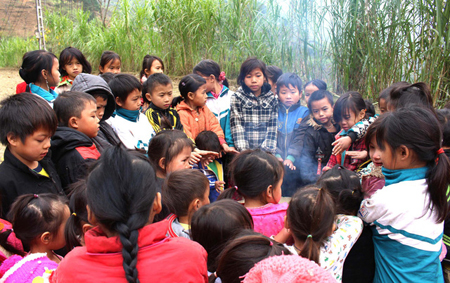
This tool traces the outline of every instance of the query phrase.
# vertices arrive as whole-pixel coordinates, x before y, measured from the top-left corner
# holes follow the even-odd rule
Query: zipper
[[[285,127],[285,145],[284,160],[287,156],[287,130],[288,114],[289,108],[287,108],[286,111]]]

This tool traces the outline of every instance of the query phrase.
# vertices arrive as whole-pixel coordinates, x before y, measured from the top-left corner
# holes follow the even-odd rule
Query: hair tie
[[[181,82],[181,85],[184,86],[186,85],[185,82]]]
[[[445,153],[443,148],[439,148],[438,152],[437,150],[437,155],[439,155],[443,153]]]
[[[234,186],[235,190],[238,191],[238,187],[236,186]]]
[[[75,212],[71,214],[74,216],[75,218],[77,215]]]
[[[215,278],[219,278],[218,277],[216,272],[212,273],[214,274]]]
[[[308,238],[312,238],[312,235],[310,234],[306,237]]]
[[[224,71],[220,72],[220,74],[218,80],[220,81],[224,81],[226,79],[226,75]]]
[[[273,246],[273,242],[272,241],[268,241],[270,242],[270,246]]]
[[[355,190],[353,190],[352,192],[352,196],[354,194]]]
[[[38,198],[39,196],[36,194],[33,195],[34,198]]]

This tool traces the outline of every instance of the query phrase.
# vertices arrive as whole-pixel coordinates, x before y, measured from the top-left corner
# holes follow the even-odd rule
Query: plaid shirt
[[[332,154],[327,164],[327,167],[331,168],[335,166],[337,164],[339,164],[348,169],[352,171],[354,171],[363,163],[368,159],[356,159],[346,155],[346,151],[344,151],[344,152],[337,156],[333,155]],[[354,141],[348,150],[349,151],[362,151],[366,150],[365,139],[363,136],[362,138],[355,142]],[[346,135],[347,134],[343,134],[343,130],[335,136],[336,140]],[[342,162],[342,158],[344,158],[344,161],[342,165]]]
[[[270,90],[270,85],[264,83],[261,94],[257,97],[251,91],[244,91],[241,86],[231,98],[231,112],[230,117],[231,131],[236,149],[239,151],[260,148],[274,154],[276,150],[277,126],[277,117],[278,113],[277,104],[277,99]]]

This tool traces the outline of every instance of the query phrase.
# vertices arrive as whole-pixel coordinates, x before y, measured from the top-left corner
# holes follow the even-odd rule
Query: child
[[[291,252],[294,252],[315,262],[323,268],[331,273],[338,283],[342,281],[342,275],[343,263],[349,251],[360,235],[363,227],[362,222],[358,217],[345,215],[336,215],[335,201],[327,190],[311,186],[302,189],[296,192],[290,201],[287,213],[286,226],[291,232],[295,242]]]
[[[65,91],[69,91],[71,89],[73,82],[78,75],[82,73],[90,74],[92,70],[90,63],[86,59],[82,52],[76,48],[72,47],[66,47],[60,54],[60,66],[59,71],[62,77],[61,76],[60,82],[56,90],[57,93],[60,94]]]
[[[25,81],[25,85],[21,84],[17,85],[16,93],[26,92],[30,92],[40,97],[49,103],[50,106],[53,106],[53,102],[58,95],[53,89],[59,84],[59,79],[60,75],[59,70],[59,64],[58,60],[54,54],[43,50],[36,50],[25,53],[23,57],[23,62],[19,72],[21,78]]]
[[[266,65],[255,57],[250,57],[242,64],[237,83],[241,86],[231,98],[231,114],[230,118],[231,130],[235,146],[238,151],[260,148],[274,154],[276,150],[277,118],[277,100],[271,91],[270,86],[266,81]]]
[[[450,181],[449,174],[449,161],[441,147],[442,136],[437,119],[432,112],[424,108],[414,106],[384,114],[370,126],[375,129],[366,138],[370,140],[375,136],[374,155],[380,154],[383,174],[385,178],[385,187],[367,199],[362,202],[359,214],[363,221],[372,225],[376,267],[374,282],[390,282],[394,281],[409,282],[444,282],[439,257],[441,252],[443,224],[448,212],[447,201],[447,188]]]
[[[99,73],[101,74],[111,72],[109,73],[117,74],[121,73],[121,60],[120,56],[116,53],[112,51],[104,51],[101,56],[99,67]]]
[[[64,190],[67,190],[69,185],[77,181],[85,176],[90,163],[99,158],[100,154],[91,139],[97,136],[99,128],[99,120],[96,115],[97,108],[96,101],[91,95],[80,92],[69,91],[62,94],[56,99],[54,109],[59,122],[59,125],[51,141],[52,159],[57,169]]]
[[[109,83],[111,90],[115,97],[116,105],[116,109],[115,114],[106,122],[111,125],[111,126],[126,148],[134,150],[143,150],[147,151],[150,140],[155,135],[155,131],[153,129],[146,116],[140,112],[141,102],[141,85],[136,77],[128,74],[117,74]]]
[[[337,100],[334,108],[333,117],[336,122],[340,124],[341,130],[336,136],[336,140],[348,135],[348,130],[352,128],[353,126],[366,117],[366,108],[365,103],[361,95],[357,92],[348,92],[344,94]],[[338,164],[339,164],[348,169],[354,171],[366,160],[367,156],[367,150],[366,152],[364,137],[359,140],[351,144],[350,148],[338,155],[331,155],[326,167],[325,166],[324,171],[328,170]]]
[[[44,279],[48,279],[51,274],[58,266],[63,258],[52,251],[65,247],[64,232],[64,226],[70,214],[66,199],[64,197],[52,194],[29,194],[20,196],[13,204],[10,213],[14,230],[17,237],[21,240],[25,248],[31,252],[24,257],[17,256],[13,256],[7,259],[1,266],[2,282],[45,282]]]
[[[87,93],[91,95],[95,98],[97,105],[96,115],[100,121],[100,128],[97,136],[92,139],[94,142],[99,152],[101,153],[107,148],[121,143],[119,138],[112,128],[106,121],[111,117],[115,110],[115,99],[107,83],[101,77],[82,73],[75,78],[72,88],[73,91],[78,91]]]
[[[146,108],[145,113],[156,134],[163,129],[174,129],[183,130],[183,126],[180,117],[175,109],[171,107],[173,96],[172,90],[173,90],[172,82],[169,77],[161,73],[157,73],[150,75],[143,85],[142,90],[142,97],[144,98],[144,102],[148,104],[148,108]]]
[[[206,252],[199,244],[181,237],[171,238],[166,237],[168,221],[164,221],[152,224],[153,218],[161,209],[161,195],[157,192],[155,171],[146,158],[139,154],[133,155],[117,146],[107,149],[100,160],[92,169],[87,179],[87,192],[89,222],[97,226],[85,234],[85,247],[77,247],[67,254],[64,260],[53,275],[53,282],[87,282],[96,277],[98,281],[109,282],[175,282],[180,281],[180,274],[183,282],[207,282]]]
[[[214,273],[217,268],[217,261],[219,253],[226,247],[228,242],[238,235],[242,231],[246,229],[253,229],[253,221],[249,212],[240,204],[232,200],[221,200],[211,204],[203,206],[192,215],[191,228],[190,232],[192,240],[196,241],[204,247],[208,254],[208,259],[207,263],[208,269],[208,273]]]
[[[168,224],[167,237],[183,237],[190,239],[189,233],[190,229],[192,216],[198,209],[204,205],[209,204],[209,183],[207,178],[200,172],[196,170],[187,169],[183,169],[171,173],[166,179],[163,188],[163,201],[168,207],[171,213],[167,218],[169,222]]]
[[[268,82],[271,86],[271,91],[275,94],[277,94],[278,93],[277,88],[277,81],[279,77],[283,74],[283,72],[279,67],[271,65],[273,66],[267,66],[267,78]]]
[[[370,100],[366,99],[364,101],[366,105],[366,115],[368,118],[373,117],[376,115],[375,109],[374,106]]]
[[[210,164],[205,165],[200,162],[193,165],[193,168],[199,170],[208,178],[210,190],[209,199],[211,203],[215,201],[223,189],[225,184],[224,179],[224,175],[223,164],[221,158],[216,158]],[[221,150],[220,142],[217,136],[214,132],[208,131],[204,131],[199,134],[195,140],[198,149],[220,153],[222,149]]]
[[[304,92],[304,97],[306,104],[307,105],[308,105],[309,99],[312,94],[313,93],[318,90],[322,90],[326,91],[327,89],[327,84],[323,81],[319,79],[315,79],[306,83],[304,87],[305,93]]]
[[[284,227],[284,219],[288,203],[280,203],[282,192],[281,187],[283,179],[284,171],[283,165],[271,154],[258,149],[256,150],[247,150],[236,156],[231,165],[232,178],[236,186],[226,190],[221,194],[220,198],[232,198],[236,192],[245,199],[244,205],[249,211],[253,218],[255,231],[263,234],[269,237],[273,235],[277,235]]]
[[[0,166],[0,181],[1,207],[2,217],[6,218],[11,205],[18,196],[25,194],[38,194],[45,193],[64,194],[58,174],[55,167],[48,154],[50,147],[50,140],[56,130],[58,122],[55,114],[46,101],[33,94],[27,93],[21,93],[7,98],[0,103],[0,136],[1,142],[6,148],[4,152],[4,159]]]
[[[142,83],[143,85],[150,75],[158,73],[164,73],[164,64],[161,58],[158,57],[153,55],[145,55],[144,60],[143,58],[142,68],[139,75],[141,84]]]
[[[394,111],[401,108],[406,108],[415,105],[423,106],[435,113],[433,99],[430,88],[426,83],[420,82],[413,84],[409,84],[405,82],[401,82],[393,85],[389,96],[388,111]]]

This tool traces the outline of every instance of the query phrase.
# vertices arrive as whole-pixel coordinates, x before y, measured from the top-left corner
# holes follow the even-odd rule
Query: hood
[[[93,145],[93,141],[89,137],[82,133],[78,131],[68,127],[58,127],[51,141],[52,159],[55,160],[59,160],[65,153],[78,147],[89,147]]]
[[[177,111],[182,110],[193,111],[193,109],[186,104],[184,100],[178,104],[176,108]],[[201,108],[202,107],[199,107],[199,111]]]
[[[104,115],[102,121],[107,120],[112,115],[115,110],[115,99],[113,94],[111,90],[105,80],[98,76],[93,75],[89,74],[82,73],[77,75],[74,81],[72,86],[71,91],[78,91],[88,93],[95,90],[101,90],[105,91],[108,95],[107,103]]]

